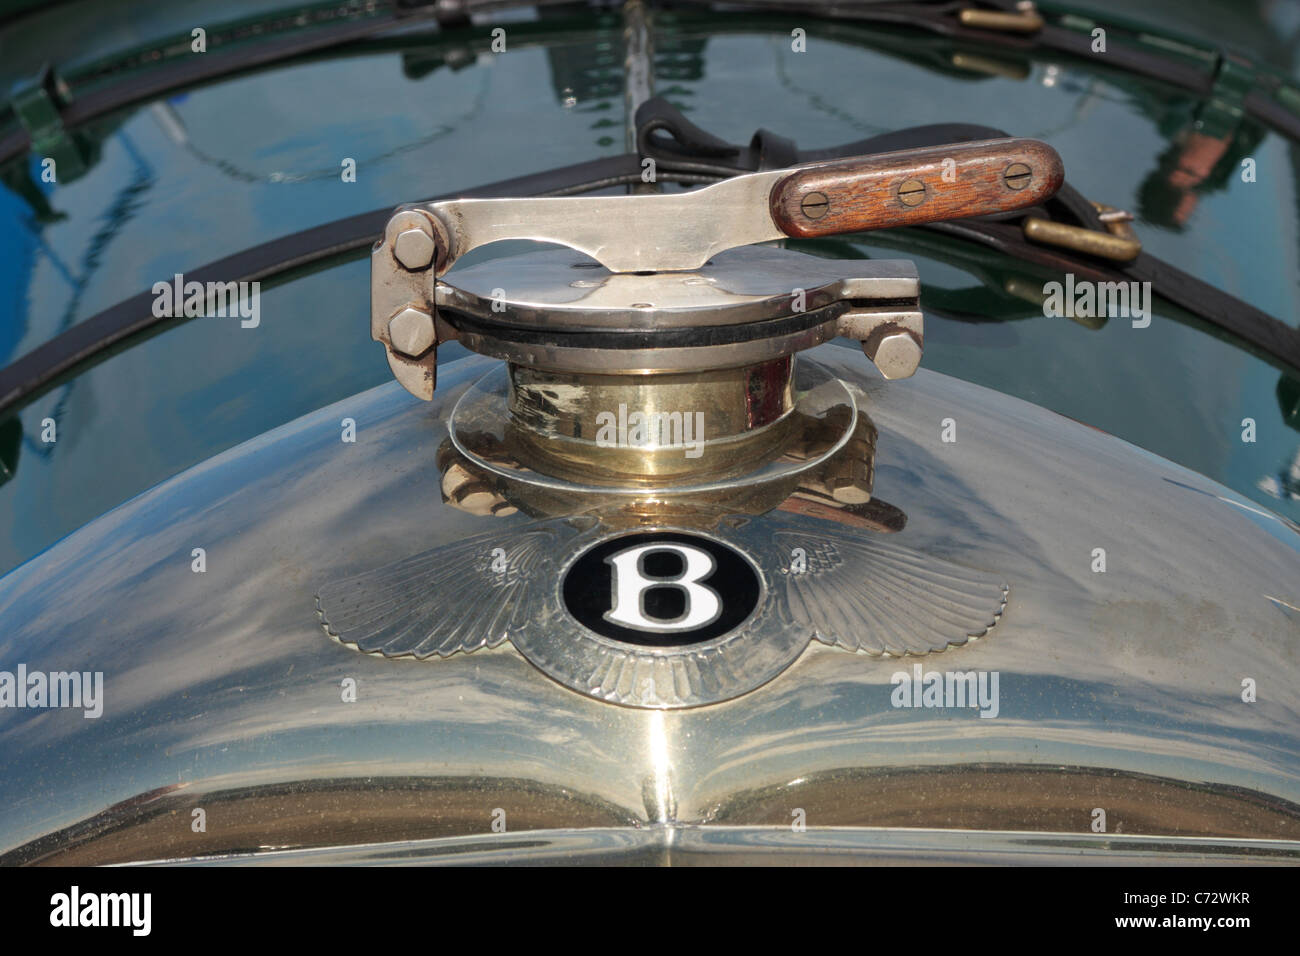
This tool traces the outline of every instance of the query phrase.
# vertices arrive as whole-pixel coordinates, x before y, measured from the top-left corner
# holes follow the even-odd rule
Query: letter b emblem
[[[579,555],[565,574],[561,589],[565,608],[585,627],[604,637],[647,646],[682,645],[709,640],[731,631],[755,612],[762,590],[758,569],[734,548],[714,539],[685,532],[634,532],[598,543]]]
[[[611,608],[603,617],[616,624],[641,630],[669,633],[694,630],[715,622],[722,613],[722,600],[716,590],[700,582],[711,576],[717,565],[709,553],[691,545],[673,542],[632,546],[604,559],[612,567]],[[676,592],[684,606],[681,612],[669,618],[653,613],[653,606],[646,597],[654,597],[658,591]],[[667,574],[653,574],[647,566],[656,558],[677,559],[681,565],[680,572],[667,568]]]

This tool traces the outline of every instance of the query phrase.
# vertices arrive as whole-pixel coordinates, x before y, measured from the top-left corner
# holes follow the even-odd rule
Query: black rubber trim
[[[1071,55],[1102,69],[1113,69],[1153,80],[1206,97],[1213,91],[1216,71],[1172,56],[1165,56],[1121,43],[1111,44],[1103,55],[1093,54],[1089,35],[1047,22],[1038,32],[1026,34],[966,26],[959,21],[960,10],[994,6],[1011,12],[1016,0],[983,0],[979,4],[954,0],[883,2],[876,0],[842,0],[803,2],[799,0],[726,0],[724,5],[715,0],[676,0],[688,6],[724,7],[735,10],[884,24],[914,28],[988,47],[1029,53],[1041,47]],[[1294,140],[1300,140],[1300,116],[1260,89],[1245,96],[1244,112]]]
[[[470,25],[469,14],[479,11],[557,6],[570,0],[458,0],[453,4],[391,0],[371,12],[358,8],[349,18],[339,22],[292,30],[281,35],[265,35],[256,42],[242,42],[229,48],[214,47],[202,55],[183,56],[161,63],[127,71],[122,77],[94,84],[92,89],[76,93],[69,102],[59,104],[59,114],[64,129],[69,130],[120,110],[207,82],[226,79],[254,70],[343,46],[419,22],[435,23],[441,30],[462,29]],[[30,149],[29,133],[15,124],[0,136],[0,164]],[[77,84],[80,79],[73,74],[71,82]]]
[[[520,345],[601,350],[670,349],[731,345],[802,332],[835,320],[850,307],[848,302],[836,302],[818,309],[774,319],[725,325],[646,330],[561,330],[505,326],[462,313],[441,309],[438,314],[459,330],[503,342]]]
[[[69,129],[143,101],[198,84],[356,41],[421,18],[434,21],[446,29],[464,25],[467,11],[514,6],[544,6],[560,0],[531,0],[523,3],[462,1],[453,16],[433,5],[397,1],[393,7],[362,18],[267,39],[257,44],[177,60],[152,67],[74,99],[59,109],[63,125]],[[1091,37],[1050,23],[1034,34],[1017,34],[963,26],[957,18],[959,11],[974,6],[963,2],[873,2],[801,3],[794,0],[677,0],[689,6],[703,6],[717,13],[749,10],[911,27],[992,47],[1026,52],[1042,47],[1074,55],[1093,64],[1157,80],[1204,97],[1213,92],[1214,71],[1178,59],[1119,44],[1111,47],[1101,61],[1091,51]],[[1255,89],[1244,98],[1245,113],[1292,138],[1300,141],[1300,117],[1264,90]],[[747,148],[760,160],[748,169],[780,168],[787,165],[792,143],[761,129]],[[30,148],[30,136],[19,126],[0,135],[0,164]],[[985,0],[990,5],[1011,9],[1013,0]]]
[[[144,291],[84,320],[0,370],[0,412],[30,400],[72,369],[123,340],[177,320],[152,315],[153,291]],[[187,281],[209,282],[258,281],[332,257],[370,246],[380,238],[393,209],[384,208],[338,220],[263,243],[186,273]],[[435,197],[433,201],[463,197],[544,196],[583,192],[640,181],[641,168],[638,156],[622,154]]]
[[[398,24],[420,16],[419,11],[403,15],[388,13],[298,32],[229,50],[215,50],[132,72],[124,78],[78,96],[58,110],[64,129],[70,129],[136,104],[205,82],[225,78],[259,67],[352,42],[391,29]],[[0,164],[30,148],[30,137],[25,129],[16,126],[0,138]]]
[[[1155,294],[1251,345],[1273,364],[1287,371],[1300,371],[1300,331],[1225,292],[1147,253],[1141,253],[1135,261],[1126,266],[1072,254],[1068,251],[1035,244],[1025,239],[1019,227],[1003,223],[955,220],[947,222],[926,224],[923,228],[978,242],[1021,260],[1035,263],[1093,281],[1150,281]]]
[[[1026,241],[1018,227],[1000,222],[971,219],[920,226],[990,246],[1016,258],[1103,281],[1132,280],[1152,282],[1154,293],[1242,340],[1273,365],[1300,372],[1300,331],[1220,290],[1145,253],[1128,268]],[[0,413],[31,400],[81,364],[106,356],[120,341],[179,321],[152,316],[153,293],[145,291],[73,326],[0,371]],[[378,240],[392,211],[387,207],[272,240],[187,273],[187,279],[203,282],[260,281],[345,253],[362,249]],[[621,154],[434,198],[564,195],[641,182],[641,156]],[[795,153],[800,163],[886,150],[1006,136],[1001,130],[970,124],[940,124],[889,133],[834,149]],[[656,175],[660,182],[709,182],[749,170],[727,166],[727,159],[759,162],[756,155],[695,130],[711,141],[704,149],[711,154],[704,163],[664,154]],[[1044,205],[1051,218],[1097,229],[1103,228],[1090,202],[1066,184]],[[642,107],[661,120],[654,128],[664,130],[672,127],[672,116],[652,101]]]
[[[994,220],[1017,220],[1032,214],[1096,230],[1105,228],[1091,202],[1066,182],[1043,206],[1002,216],[926,224],[919,227],[978,242],[1017,258],[1099,281],[1151,281],[1153,293],[1244,341],[1275,366],[1300,371],[1300,331],[1233,296],[1145,252],[1128,267],[1058,248],[1029,243],[1018,226]],[[638,110],[639,143],[662,167],[682,167],[701,172],[723,173],[734,163],[744,172],[756,169],[760,161],[753,141],[747,148],[725,143],[691,123],[665,100],[654,97]],[[828,149],[795,152],[798,163],[827,161],[850,156],[976,140],[1008,137],[1002,129],[966,123],[928,125],[895,131]]]

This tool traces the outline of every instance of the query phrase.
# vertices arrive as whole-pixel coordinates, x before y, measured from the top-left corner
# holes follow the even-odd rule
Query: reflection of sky
[[[1267,363],[1167,317],[1164,306],[1157,300],[1150,328],[1132,329],[1131,320],[1116,318],[1097,331],[1065,318],[1034,318],[1002,324],[973,326],[927,312],[925,367],[1013,394],[1116,435],[1136,445],[1202,473],[1292,519],[1300,519],[1300,503],[1265,496],[1256,485],[1262,475],[1273,474],[1300,449],[1300,434],[1282,420],[1275,390],[1282,373]],[[958,289],[975,287],[972,277],[949,265],[916,254],[925,306],[925,288]],[[873,257],[900,256],[899,248],[874,247],[866,241],[854,244]],[[1248,417],[1257,421],[1255,444],[1241,442],[1241,420]]]
[[[102,160],[85,178],[58,186],[49,201],[69,218],[44,230],[51,252],[66,262],[79,262],[89,230],[131,178],[134,162],[123,137],[152,165],[157,181],[102,255],[76,319],[84,318],[171,275],[294,231],[369,210],[613,152],[597,148],[588,115],[554,106],[545,51],[524,49],[509,58],[485,57],[481,65],[457,71],[438,70],[416,81],[404,78],[400,57],[384,55],[302,65],[228,81],[174,99],[165,107],[184,125],[183,143],[176,140],[172,124],[150,108],[138,110],[106,141]],[[32,324],[24,352],[51,334],[41,318],[59,314],[66,289],[49,274],[54,267],[43,257],[31,284],[46,295],[31,302]],[[553,138],[522,152],[514,135],[525,118],[549,107]],[[358,162],[356,183],[342,183],[339,166],[345,156]]]
[[[1110,19],[1152,29],[1157,34],[1167,31],[1198,45],[1248,51],[1253,60],[1300,81],[1300,6],[1291,0],[1155,0],[1134,4],[1132,0],[1077,0],[1066,5],[1069,10],[1103,21]]]
[[[1264,535],[1248,513],[1197,494],[1207,481],[1038,409],[925,371],[908,383],[879,384],[860,354],[828,348],[820,354],[865,383],[880,436],[877,488],[909,513],[908,526],[890,542],[997,572],[1012,585],[1007,611],[992,633],[967,647],[921,659],[924,670],[999,670],[1000,717],[890,707],[889,675],[912,665],[817,646],[766,687],[721,705],[662,715],[593,702],[546,679],[509,647],[426,663],[386,661],[346,650],[324,637],[312,608],[319,584],[495,529],[507,540],[528,518],[477,519],[439,503],[435,450],[446,435],[439,419],[489,362],[479,359],[446,370],[435,403],[420,403],[391,383],[313,413],[154,488],[0,581],[0,663],[105,672],[104,717],[90,721],[71,711],[1,710],[0,851],[140,793],[180,782],[199,792],[296,780],[396,775],[523,778],[597,797],[639,818],[676,803],[680,819],[698,819],[740,790],[831,769],[996,763],[1094,767],[1252,789],[1288,802],[1300,801],[1296,631],[1255,593],[1262,587],[1294,597],[1300,538]],[[957,445],[901,438],[956,407],[962,428]],[[1098,539],[1111,548],[1107,575],[1089,572],[1089,547]],[[1241,675],[1259,675],[1260,702],[1240,703]],[[357,445],[339,442],[338,420],[346,414],[359,422]],[[338,690],[344,676],[358,680],[358,703],[342,704]],[[207,573],[190,572],[190,547],[207,548]],[[1063,428],[1065,450],[1043,448]],[[951,512],[967,523],[954,535]],[[440,612],[455,614],[455,594]]]
[[[26,350],[19,348],[19,341],[23,334],[24,320],[28,313],[28,283],[37,253],[34,231],[31,225],[32,210],[18,195],[7,189],[0,189],[0,221],[6,225],[0,229],[0,292],[4,297],[0,303],[0,364],[6,364]],[[48,184],[42,184],[42,190],[48,192],[52,187]]]
[[[546,51],[521,46],[504,55],[408,80],[397,55],[373,55],[289,67],[210,85],[167,103],[183,134],[153,106],[131,112],[104,144],[102,158],[82,179],[53,187],[48,200],[65,218],[33,235],[25,208],[7,193],[0,205],[0,232],[18,242],[5,266],[0,341],[20,353],[51,336],[67,317],[77,321],[164,278],[275,236],[354,213],[621,150],[618,98],[561,107]],[[165,477],[282,422],[390,377],[380,349],[367,339],[368,266],[360,261],[323,271],[264,294],[262,329],[244,331],[221,319],[196,321],[131,349],[38,400],[21,415],[26,437],[15,478],[0,488],[0,569],[10,567],[95,516]],[[702,80],[680,71],[670,93],[708,131],[742,143],[761,125],[812,149],[899,127],[954,120],[987,124],[1049,140],[1064,156],[1070,181],[1088,196],[1133,209],[1136,190],[1168,143],[1160,128],[1177,128],[1189,118],[1130,78],[1121,86],[1069,66],[1045,86],[1041,64],[1026,81],[939,75],[889,56],[812,35],[808,55],[790,54],[788,36],[712,36],[702,54]],[[968,327],[929,315],[926,366],[1010,392],[1099,427],[1204,473],[1292,517],[1300,517],[1300,503],[1279,502],[1256,488],[1261,476],[1275,473],[1300,446],[1300,436],[1281,421],[1274,392],[1279,373],[1234,348],[1160,317],[1140,332],[1116,320],[1099,332],[1052,318]],[[1257,149],[1259,180],[1202,196],[1187,233],[1137,223],[1150,250],[1285,319],[1298,315],[1296,191],[1288,147],[1271,135]],[[920,255],[922,279],[930,288],[976,287],[977,279]],[[33,439],[47,414],[59,421],[59,444],[48,450]],[[336,172],[345,155],[359,160],[358,182],[343,185]],[[144,163],[150,182],[124,206],[121,199]],[[1255,446],[1238,441],[1244,416],[1260,423]],[[563,49],[570,61],[595,54],[591,43]],[[110,238],[88,263],[90,237],[107,230]],[[909,252],[857,245],[874,255],[907,256]],[[84,284],[77,299],[68,276]]]
[[[58,4],[57,9],[15,17],[5,24],[5,57],[0,62],[0,88],[8,90],[13,83],[30,79],[48,62],[68,71],[116,55],[158,37],[172,38],[188,35],[195,25],[212,22],[213,9],[207,0],[135,0],[129,3],[106,3],[101,0],[71,0]],[[223,0],[220,11],[222,21],[237,21],[283,7],[279,0]]]

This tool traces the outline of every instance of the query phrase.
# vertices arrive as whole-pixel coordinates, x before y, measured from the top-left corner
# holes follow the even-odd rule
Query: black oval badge
[[[632,533],[594,545],[571,565],[562,584],[563,604],[581,624],[604,637],[646,646],[679,646],[706,641],[729,632],[746,620],[757,606],[761,587],[757,570],[735,550],[712,539],[681,533]]]

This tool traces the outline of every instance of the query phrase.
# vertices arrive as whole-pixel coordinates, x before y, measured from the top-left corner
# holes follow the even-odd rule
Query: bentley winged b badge
[[[318,605],[327,633],[359,651],[391,657],[434,658],[498,645],[507,639],[546,674],[575,690],[614,703],[655,707],[693,706],[728,699],[765,684],[792,663],[812,640],[873,656],[935,653],[985,634],[1003,613],[1008,589],[1000,580],[864,534],[818,527],[780,513],[757,522],[745,516],[724,520],[709,534],[662,528],[611,534],[598,524],[558,520],[475,537],[321,589]],[[493,550],[507,544],[495,571]]]
[[[450,341],[504,361],[458,396],[437,461],[444,507],[495,518],[488,531],[319,588],[317,609],[326,633],[350,648],[388,658],[436,659],[510,643],[545,674],[575,691],[612,703],[657,708],[699,706],[745,694],[779,675],[813,642],[871,655],[925,654],[964,644],[993,628],[1006,607],[1008,587],[997,575],[958,565],[889,538],[907,523],[903,511],[873,496],[877,433],[863,393],[797,353],[839,336],[855,339],[887,380],[909,377],[919,365],[923,340],[917,273],[910,261],[828,260],[758,243],[993,213],[1037,204],[1054,193],[1064,176],[1057,155],[1042,142],[1006,139],[881,155],[736,177],[691,193],[586,198],[461,200],[400,208],[372,254],[372,335],[385,349],[397,380],[419,398],[434,395],[438,343]],[[501,239],[532,239],[566,246],[447,271],[468,250]]]

